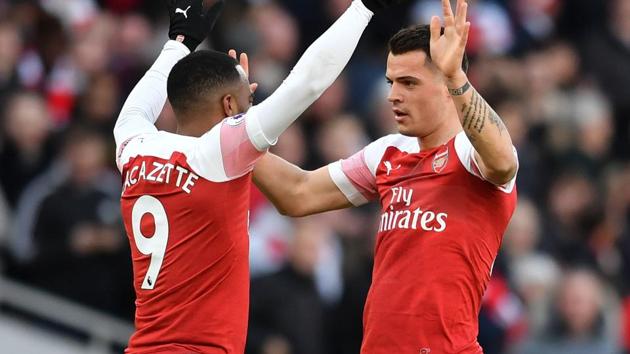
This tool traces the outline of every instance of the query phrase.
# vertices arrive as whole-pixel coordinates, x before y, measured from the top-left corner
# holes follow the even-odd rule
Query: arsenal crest
[[[447,147],[436,154],[433,160],[432,165],[433,171],[436,173],[441,173],[446,166],[448,162],[449,152],[448,145]]]

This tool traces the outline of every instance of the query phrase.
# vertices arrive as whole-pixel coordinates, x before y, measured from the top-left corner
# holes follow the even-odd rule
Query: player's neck
[[[177,129],[176,133],[180,135],[196,137],[200,137],[206,133],[219,122],[223,119],[220,117],[208,119],[207,115],[206,117],[188,117],[185,122],[178,122]]]
[[[462,129],[461,125],[459,122],[458,118],[454,119],[447,119],[436,129],[431,133],[427,135],[422,137],[418,137],[419,145],[421,150],[426,150],[441,146],[445,144],[458,134]]]

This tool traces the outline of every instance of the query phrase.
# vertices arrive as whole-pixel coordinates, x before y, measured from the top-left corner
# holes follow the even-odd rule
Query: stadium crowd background
[[[480,316],[480,340],[487,353],[600,354],[630,352],[630,0],[469,0],[472,29],[467,52],[473,61],[469,73],[472,82],[505,121],[520,156],[519,203],[499,254]],[[0,0],[0,270],[6,276],[131,321],[133,317],[133,295],[128,245],[119,214],[120,178],[115,167],[112,128],[125,97],[155,58],[167,37],[168,19],[161,1],[121,0]],[[370,280],[373,241],[378,218],[376,205],[300,219],[284,218],[255,190],[252,197],[251,226],[252,296],[248,353],[282,354],[359,353],[362,307]],[[395,131],[384,76],[387,39],[403,26],[426,21],[440,10],[438,0],[421,0],[374,18],[343,76],[282,137],[273,152],[307,169],[349,156],[375,138]],[[252,82],[258,82],[257,102],[279,85],[301,53],[347,6],[350,0],[230,0],[211,41],[216,50],[238,49],[250,54]],[[174,130],[173,112],[167,106],[158,123],[163,130]]]

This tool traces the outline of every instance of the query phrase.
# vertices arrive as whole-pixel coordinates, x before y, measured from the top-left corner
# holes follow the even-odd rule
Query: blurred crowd
[[[472,26],[468,49],[471,81],[505,121],[519,154],[519,204],[506,234],[481,310],[479,340],[487,354],[597,354],[630,353],[630,0],[469,0]],[[113,123],[128,93],[150,65],[167,38],[168,20],[162,1],[122,0],[0,0],[0,270],[4,275],[129,320],[134,317],[129,246],[119,214],[120,177],[114,165]],[[251,240],[252,291],[248,354],[326,354],[359,353],[362,309],[370,280],[378,205],[298,219],[281,217],[257,190],[252,191]],[[273,152],[308,170],[351,155],[375,138],[395,131],[384,78],[387,39],[403,26],[425,22],[440,11],[439,0],[419,0],[374,18],[345,73],[282,137]],[[230,0],[209,44],[213,49],[246,51],[251,57],[251,80],[260,84],[256,101],[264,99],[280,84],[302,52],[343,12],[351,0]],[[175,129],[174,115],[167,105],[157,125],[166,131]]]

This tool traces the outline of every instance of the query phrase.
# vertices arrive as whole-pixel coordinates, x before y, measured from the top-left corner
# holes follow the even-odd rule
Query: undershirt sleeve
[[[177,41],[169,40],[152,66],[134,88],[128,97],[119,115],[114,128],[114,134],[117,150],[117,163],[121,169],[119,161],[123,149],[132,138],[140,134],[158,131],[154,125],[165,104],[167,95],[167,81],[170,71],[177,62],[190,53],[189,49],[183,44]]]
[[[264,151],[276,143],[278,138],[314,101],[318,99],[340,74],[350,59],[359,41],[373,14],[360,0],[354,0],[346,12],[320,37],[309,47],[280,87],[267,99],[249,110],[246,119],[246,129],[250,139],[257,150]]]

